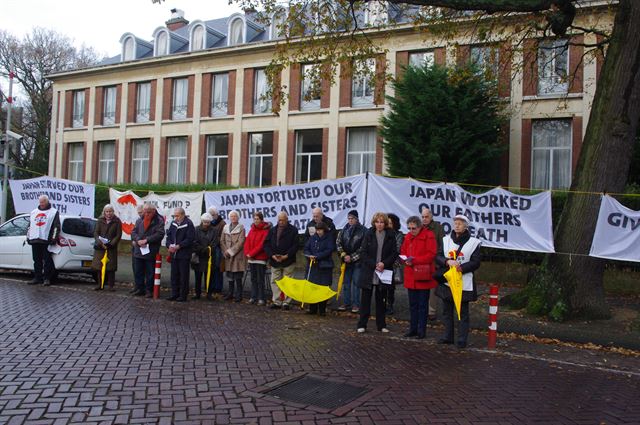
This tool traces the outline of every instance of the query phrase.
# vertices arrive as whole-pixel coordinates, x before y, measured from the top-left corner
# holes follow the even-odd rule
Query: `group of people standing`
[[[469,303],[478,298],[472,273],[480,267],[479,240],[471,236],[468,229],[469,219],[463,215],[454,216],[452,232],[446,236],[427,208],[422,211],[422,217],[412,216],[406,220],[408,234],[401,233],[398,215],[379,212],[374,214],[369,229],[359,222],[358,210],[349,211],[347,224],[337,232],[333,221],[316,207],[304,235],[305,275],[310,283],[332,287],[335,267],[333,254],[336,250],[344,272],[340,310],[358,313],[357,333],[366,333],[372,301],[375,305],[375,323],[378,331],[387,333],[386,315],[393,313],[396,285],[401,283],[408,291],[410,315],[409,328],[404,336],[408,338],[425,338],[428,318],[435,319],[436,295],[442,300],[445,331],[438,343],[454,344],[454,302],[443,272],[452,267],[462,273],[463,293],[456,345],[461,348],[466,347],[469,328]],[[133,295],[153,297],[155,260],[164,238],[171,267],[171,294],[167,300],[185,302],[190,292],[190,270],[194,270],[195,280],[194,300],[204,295],[209,299],[222,297],[224,270],[228,281],[227,300],[242,302],[244,273],[248,270],[251,278],[250,304],[266,305],[265,279],[267,266],[271,269],[271,309],[289,309],[292,300],[277,286],[276,281],[294,275],[298,246],[298,229],[290,223],[286,211],[279,212],[275,226],[265,221],[262,213],[255,211],[251,228],[246,232],[237,211],[230,211],[227,224],[212,206],[200,217],[201,223],[196,227],[180,207],[174,209],[171,223],[165,232],[165,221],[151,202],[138,207],[138,218],[131,233],[132,263],[135,281]],[[118,262],[117,247],[122,235],[122,224],[111,205],[106,205],[96,223],[93,267],[96,271],[97,289],[113,290]],[[60,232],[59,216],[44,196],[40,198],[38,207],[32,212],[28,240],[33,248],[35,279],[31,282],[49,284],[52,267],[51,256],[47,248]],[[327,301],[309,305],[308,314],[326,315]],[[100,273],[105,266],[104,283]]]

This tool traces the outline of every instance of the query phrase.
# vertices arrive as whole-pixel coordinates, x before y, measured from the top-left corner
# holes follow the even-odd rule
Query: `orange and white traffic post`
[[[498,302],[498,286],[494,284],[490,285],[489,306],[489,316],[488,339],[488,348],[495,349],[497,340],[497,324]]]
[[[161,255],[158,253],[156,256],[155,270],[154,279],[153,299],[158,299],[160,294],[161,277],[161,273],[162,259]]]

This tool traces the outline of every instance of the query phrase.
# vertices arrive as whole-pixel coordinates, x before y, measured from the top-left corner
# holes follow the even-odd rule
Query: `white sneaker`
[[[357,331],[359,333],[363,333],[367,330],[364,328],[358,328]]]
[[[389,329],[385,328],[382,328],[381,331],[383,333],[388,333],[390,332]]]

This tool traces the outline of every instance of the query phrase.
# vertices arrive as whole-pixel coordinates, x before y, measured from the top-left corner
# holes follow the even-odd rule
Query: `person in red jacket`
[[[263,248],[264,242],[272,224],[265,222],[262,212],[255,212],[253,216],[253,223],[246,238],[244,246],[244,253],[248,261],[252,283],[250,304],[265,305],[264,287],[265,281],[266,264],[268,257]]]
[[[420,218],[412,215],[407,221],[408,232],[404,239],[400,252],[401,257],[404,261],[405,266],[404,273],[404,286],[407,288],[410,308],[410,329],[403,337],[421,339],[425,337],[427,321],[427,307],[431,288],[435,288],[437,283],[432,276],[435,269],[435,258],[437,251],[437,246],[434,234],[431,230],[423,227]]]

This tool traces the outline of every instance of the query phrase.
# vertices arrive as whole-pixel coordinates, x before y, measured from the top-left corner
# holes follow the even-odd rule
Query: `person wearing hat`
[[[308,280],[312,283],[330,287],[332,283],[333,268],[334,266],[332,254],[335,249],[335,241],[325,223],[321,222],[316,224],[315,229],[315,233],[306,241],[304,249],[304,255],[308,258],[307,272]],[[326,310],[327,300],[317,303],[309,304],[309,314],[318,314],[322,316],[326,315]]]
[[[453,230],[443,238],[443,244],[436,258],[436,265],[445,270],[454,267],[462,273],[463,287],[462,299],[456,346],[460,348],[466,348],[469,329],[469,302],[477,300],[477,292],[473,274],[480,266],[480,249],[481,241],[471,235],[468,229],[469,219],[463,215],[456,215],[453,220]],[[454,344],[454,315],[455,307],[450,288],[445,279],[439,279],[439,284],[435,294],[443,300],[443,320],[445,327],[444,335],[438,340],[438,344]]]
[[[339,312],[349,310],[353,313],[359,313],[360,305],[360,291],[355,282],[358,281],[360,273],[359,252],[366,230],[365,226],[360,223],[357,210],[350,210],[348,214],[347,224],[339,232],[336,240],[337,250],[341,260],[345,265],[345,269],[342,293],[342,303],[338,308]]]
[[[220,243],[222,232],[226,223],[219,214],[215,206],[209,206],[208,211],[212,218],[211,226],[215,229],[215,241],[214,270],[212,271],[213,287],[213,296],[220,296],[223,289],[223,256],[224,258],[220,245]]]
[[[215,253],[219,243],[219,237],[216,239],[216,230],[211,224],[213,218],[208,212],[201,215],[201,223],[195,229],[195,237],[193,247],[193,252],[191,260],[191,264],[195,275],[195,295],[191,298],[196,299],[201,299],[202,290],[203,274],[204,278],[207,299],[212,299],[213,289],[213,280],[215,265]],[[208,272],[209,262],[210,254],[211,256],[211,267],[210,280],[208,283],[208,289],[206,288],[207,284],[206,280]]]
[[[245,240],[244,251],[249,267],[251,278],[251,294],[250,303],[262,306],[266,305],[265,294],[265,282],[266,266],[268,258],[263,246],[271,226],[269,222],[264,221],[264,216],[262,212],[256,211],[253,215],[253,222]]]

